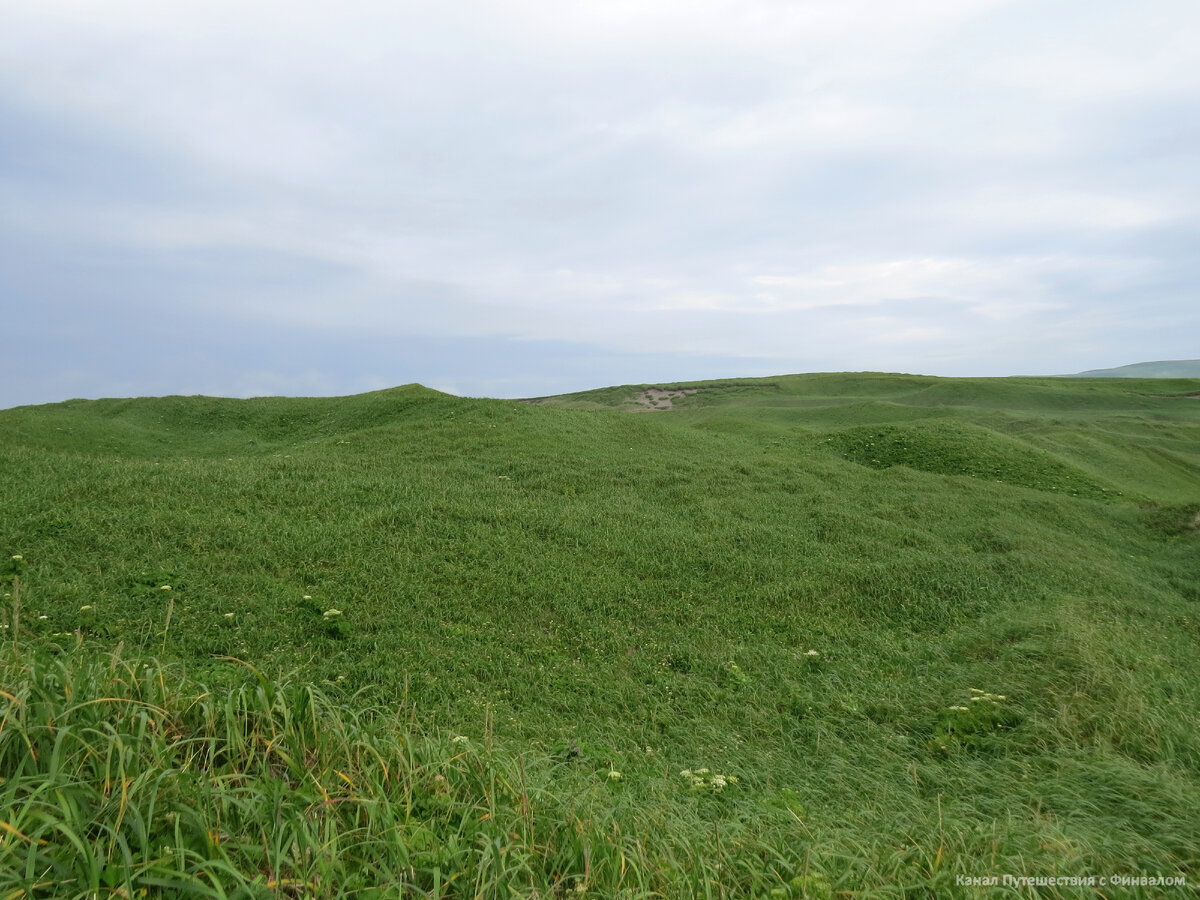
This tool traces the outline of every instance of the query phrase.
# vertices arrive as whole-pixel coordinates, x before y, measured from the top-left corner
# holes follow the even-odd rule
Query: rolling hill
[[[1114,368],[1085,371],[1069,377],[1085,377],[1089,378],[1102,377],[1143,378],[1176,378],[1193,379],[1200,378],[1200,360],[1170,360],[1138,363]]]
[[[1200,401],[1200,380],[949,379],[868,372],[615,387],[523,402],[450,397],[416,385],[344,398],[157,398],[81,401],[0,411],[0,549],[10,564],[0,743],[11,832],[0,848],[0,894],[37,896],[38,871],[118,889],[260,896],[371,896],[373,870],[418,896],[789,897],[956,895],[965,876],[1151,874],[1200,879]],[[67,758],[78,760],[78,802],[45,806]],[[110,731],[131,754],[120,775],[87,769],[124,752],[95,750]],[[93,750],[55,751],[74,720]],[[269,816],[293,823],[288,843],[272,844]],[[121,797],[122,777],[148,793],[144,807]]]

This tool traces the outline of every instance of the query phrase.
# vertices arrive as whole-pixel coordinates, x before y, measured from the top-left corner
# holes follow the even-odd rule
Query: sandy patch
[[[674,406],[672,401],[688,395],[696,394],[699,390],[694,388],[673,390],[660,388],[649,388],[629,399],[646,410],[654,411],[669,410]]]

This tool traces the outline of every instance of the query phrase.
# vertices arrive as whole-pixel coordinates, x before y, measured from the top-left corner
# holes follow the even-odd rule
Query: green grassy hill
[[[0,855],[0,895],[51,896],[42,873],[131,895],[140,889],[248,896],[361,896],[374,869],[408,885],[411,896],[792,897],[958,895],[961,875],[1200,875],[1200,400],[1197,380],[963,379],[861,373],[612,388],[526,402],[453,398],[415,385],[346,398],[229,400],[196,397],[74,402],[0,411],[0,548],[18,576],[0,717],[0,785],[13,809]],[[63,812],[47,800],[58,734],[37,722],[72,722],[101,734],[110,692],[163,711],[154,726],[110,725],[122,745],[151,747],[121,777],[78,774],[73,784],[197,777],[209,792],[190,843],[179,836],[180,795],[151,793],[132,837],[130,803],[111,791]],[[286,784],[299,838],[275,847],[264,818]],[[227,717],[198,715],[207,697],[249,697]],[[165,738],[227,748],[203,765]],[[333,835],[359,830],[365,844],[331,853]],[[290,769],[261,747],[293,746]],[[229,790],[258,799],[235,815]],[[95,766],[99,749],[71,758]],[[1079,896],[1068,886],[1038,895]]]

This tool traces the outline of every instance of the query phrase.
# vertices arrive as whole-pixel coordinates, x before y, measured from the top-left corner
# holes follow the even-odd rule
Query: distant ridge
[[[1200,378],[1200,358],[1190,360],[1174,360],[1143,362],[1112,368],[1086,371],[1063,377],[1102,377],[1125,378]]]

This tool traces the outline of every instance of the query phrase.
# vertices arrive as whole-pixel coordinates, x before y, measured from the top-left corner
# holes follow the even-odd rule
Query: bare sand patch
[[[698,392],[697,388],[681,389],[669,389],[654,387],[646,389],[629,399],[646,410],[653,411],[670,410],[673,406],[673,401]]]

